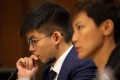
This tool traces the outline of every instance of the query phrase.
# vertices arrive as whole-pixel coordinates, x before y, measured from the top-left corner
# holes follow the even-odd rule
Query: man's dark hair
[[[81,11],[85,11],[86,12],[88,16],[92,18],[98,27],[102,22],[103,22],[108,19],[111,19],[113,21],[114,25],[114,39],[117,44],[120,40],[120,0],[79,0],[79,2],[78,2],[73,10],[73,14],[72,17],[74,18],[76,14],[77,14]]]
[[[72,32],[70,24],[70,15],[68,11],[63,7],[57,4],[52,3],[48,2],[44,3],[41,4],[41,5],[34,9],[29,13],[27,14],[25,19],[23,23],[23,25],[21,29],[21,36],[25,35],[30,32],[34,30],[36,30],[45,34],[50,34],[56,32],[54,31],[58,31],[62,34],[63,34],[64,37],[66,42],[70,42],[72,37]]]

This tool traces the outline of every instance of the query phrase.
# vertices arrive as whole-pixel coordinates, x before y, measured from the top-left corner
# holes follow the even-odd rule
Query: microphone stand
[[[13,72],[12,70],[11,75],[8,80],[10,80],[17,74],[18,70],[16,67],[14,70],[13,68]]]

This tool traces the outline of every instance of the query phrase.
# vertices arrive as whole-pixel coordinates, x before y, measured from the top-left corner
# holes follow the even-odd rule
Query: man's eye
[[[39,41],[37,40],[32,40],[33,43],[37,43]]]
[[[83,26],[79,26],[81,25],[77,26],[78,31],[79,30],[83,29]]]

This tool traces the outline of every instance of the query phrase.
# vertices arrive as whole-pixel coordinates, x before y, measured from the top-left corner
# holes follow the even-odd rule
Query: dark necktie
[[[56,78],[57,73],[55,71],[51,70],[48,75],[48,76],[47,80],[54,80],[55,76]]]

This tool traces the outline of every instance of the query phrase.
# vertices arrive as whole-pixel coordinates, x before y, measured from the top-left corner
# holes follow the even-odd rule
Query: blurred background
[[[68,11],[71,11],[73,7],[77,1],[78,0],[0,0],[0,79],[4,80],[8,80],[7,79],[1,78],[2,74],[10,73],[13,68],[15,67],[16,63],[17,60],[21,57],[28,56],[30,55],[28,50],[28,46],[25,38],[21,38],[19,32],[20,34],[20,28],[22,24],[22,22],[26,14],[35,7],[41,3],[46,1],[50,1],[55,3],[60,4],[64,6],[70,10]],[[8,78],[6,77],[5,75],[4,77]],[[9,77],[9,74],[8,75]]]

